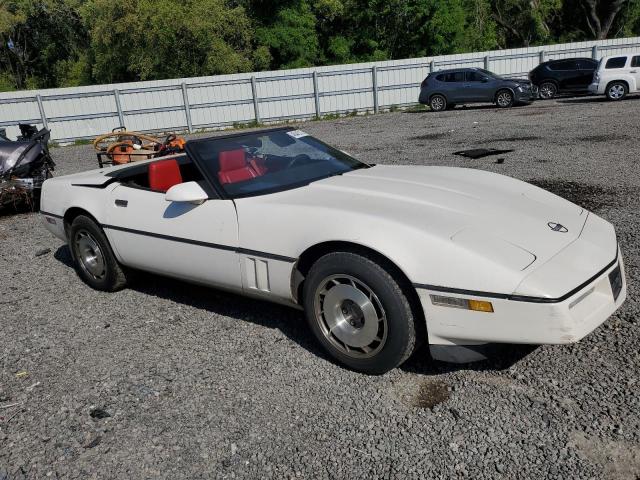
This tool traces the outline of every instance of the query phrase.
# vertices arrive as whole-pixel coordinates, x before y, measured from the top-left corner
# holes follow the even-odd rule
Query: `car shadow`
[[[322,349],[308,327],[303,313],[297,309],[212,288],[197,285],[147,272],[134,271],[131,284],[128,288],[147,295],[164,299],[183,305],[254,324],[271,329],[278,329],[291,341],[322,359],[330,362],[340,368],[344,368]],[[507,369],[533,351],[537,347],[518,345],[496,345],[491,347],[490,357],[486,360],[467,364],[454,364],[432,360],[427,346],[422,345],[400,369],[407,372],[423,375],[436,375],[463,370],[489,371]],[[68,245],[62,245],[54,254],[54,258],[69,268],[75,268]]]
[[[407,110],[402,112],[404,114],[422,114],[427,113],[442,114],[447,112],[462,111],[469,111],[496,110],[509,110],[509,108],[501,108],[493,104],[489,103],[487,104],[479,104],[457,105],[452,109],[447,109],[443,111],[437,112],[433,112],[429,109],[425,107],[424,109]],[[524,107],[530,106],[532,103],[518,103],[513,105],[514,106],[510,108],[514,108],[518,109]]]
[[[617,103],[609,100],[603,95],[594,96],[580,97],[561,100],[557,100],[557,103],[570,104],[586,104],[609,103]],[[622,102],[629,101],[640,100],[640,96],[628,96],[622,100]]]

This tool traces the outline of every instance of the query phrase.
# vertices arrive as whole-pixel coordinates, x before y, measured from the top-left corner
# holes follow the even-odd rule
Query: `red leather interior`
[[[219,153],[219,171],[218,176],[221,184],[226,184],[239,182],[251,179],[260,175],[251,167],[246,157],[246,152],[242,149],[235,149],[237,150],[223,151]]]
[[[178,162],[174,159],[168,159],[151,163],[150,162],[148,171],[149,179],[149,185],[152,190],[161,192],[165,192],[173,186],[183,182]]]
[[[267,173],[267,168],[265,164],[265,160],[262,158],[257,157],[253,157],[250,161],[250,165],[256,173],[260,176],[261,176]]]

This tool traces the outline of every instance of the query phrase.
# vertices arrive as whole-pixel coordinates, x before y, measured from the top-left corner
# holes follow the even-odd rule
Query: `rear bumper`
[[[622,304],[626,298],[626,282],[622,256],[618,253],[616,261],[589,282],[560,302],[547,299],[514,300],[509,298],[480,297],[476,295],[431,291],[427,288],[418,288],[418,293],[425,313],[430,344],[442,346],[466,346],[491,343],[550,344],[565,344],[577,342],[590,333],[610,317]],[[490,313],[433,305],[430,294],[490,301],[494,311]],[[615,299],[610,274],[620,266],[621,282],[620,290]]]
[[[604,94],[604,85],[599,83],[594,83],[589,84],[588,89],[589,93],[594,94]]]

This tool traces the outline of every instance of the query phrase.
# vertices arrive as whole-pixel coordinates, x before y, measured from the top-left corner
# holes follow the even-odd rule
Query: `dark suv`
[[[595,71],[598,65],[597,61],[590,58],[575,58],[571,59],[555,60],[544,62],[538,66],[529,73],[529,78],[533,84],[538,87],[540,97],[544,99],[549,99],[554,97],[558,93],[587,93]]]
[[[428,75],[422,83],[419,102],[430,106],[433,111],[440,111],[453,107],[457,104],[476,103],[495,103],[498,107],[505,108],[510,107],[516,103],[521,103],[533,101],[536,95],[529,81],[504,78],[487,70],[479,68],[465,68],[439,71]]]

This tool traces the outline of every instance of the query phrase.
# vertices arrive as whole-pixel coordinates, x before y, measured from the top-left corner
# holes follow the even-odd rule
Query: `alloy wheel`
[[[82,229],[77,231],[74,241],[76,254],[79,265],[88,275],[97,280],[103,279],[106,274],[105,260],[101,249],[97,241],[87,230]]]
[[[609,94],[610,98],[615,99],[621,99],[625,94],[625,89],[623,85],[619,84],[613,84],[609,89]]]
[[[384,347],[387,338],[388,326],[386,315],[383,306],[374,291],[365,283],[354,277],[347,275],[340,274],[327,277],[320,282],[314,296],[314,308],[315,318],[324,337],[340,351],[351,358],[365,358],[374,356]]]

